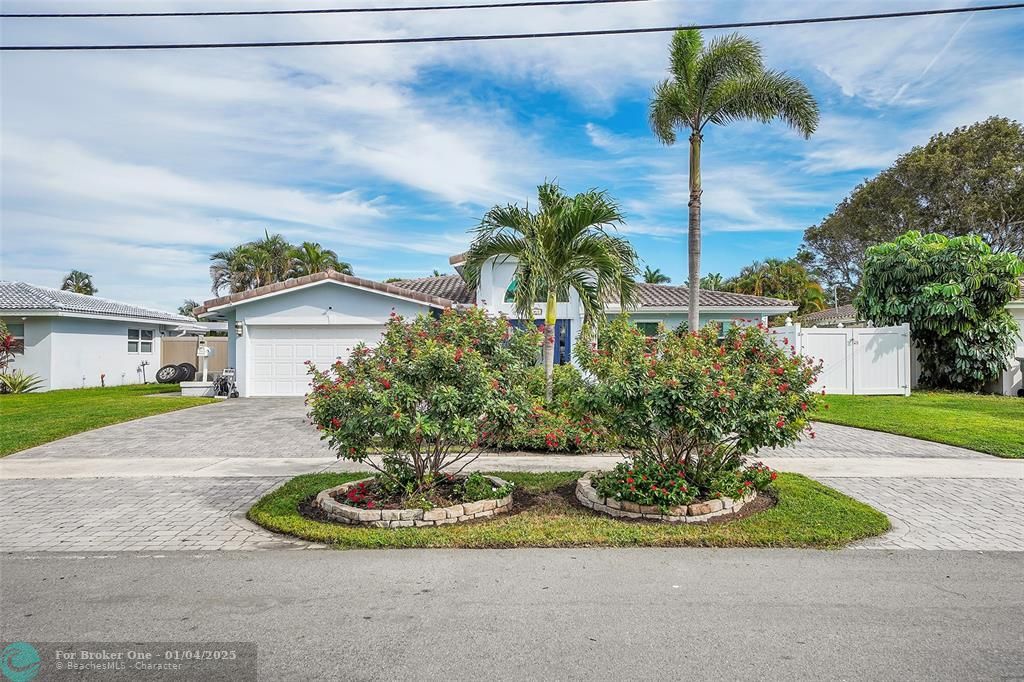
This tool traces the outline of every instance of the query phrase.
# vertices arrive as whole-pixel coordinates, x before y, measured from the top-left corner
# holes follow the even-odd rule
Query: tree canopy
[[[61,290],[88,295],[93,295],[97,293],[98,289],[94,286],[91,275],[82,271],[76,270],[72,270],[62,279]]]
[[[263,238],[241,244],[229,249],[212,254],[210,270],[212,292],[217,294],[224,290],[231,292],[245,291],[291,278],[331,270],[352,275],[351,265],[340,260],[334,251],[322,247],[319,243],[306,241],[299,245],[290,244],[282,235],[265,233]]]
[[[861,289],[854,302],[859,316],[878,325],[909,323],[921,365],[920,382],[929,386],[977,391],[1004,370],[1013,351],[1019,327],[1005,306],[1020,294],[1018,279],[1024,272],[1024,264],[1016,255],[1009,253],[996,254],[976,235],[951,238],[938,234],[925,235],[911,230],[894,241],[870,247],[865,256]]]
[[[868,247],[892,240],[909,230],[953,236],[978,235],[997,252],[1024,254],[1024,126],[1007,118],[993,117],[984,121],[933,136],[926,145],[915,147],[898,158],[891,167],[856,187],[826,219],[805,231],[802,256],[825,281],[850,294],[859,284],[865,251]]]
[[[821,310],[827,306],[827,298],[821,285],[814,279],[803,265],[795,259],[783,260],[775,258],[770,258],[763,261],[756,261],[742,268],[739,274],[729,279],[722,285],[724,290],[747,294],[790,300],[799,306],[798,314],[804,314]]]

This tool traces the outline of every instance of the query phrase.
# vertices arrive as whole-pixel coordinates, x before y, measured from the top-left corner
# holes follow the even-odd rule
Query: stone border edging
[[[483,500],[427,510],[419,509],[364,509],[342,503],[333,498],[335,494],[344,493],[357,484],[372,481],[372,477],[350,482],[321,491],[315,498],[313,505],[332,520],[345,524],[381,528],[416,527],[438,526],[468,521],[488,517],[508,511],[512,502],[512,493],[500,499]],[[497,487],[505,486],[507,482],[495,476],[484,476]]]
[[[658,505],[643,505],[601,496],[592,485],[590,477],[599,472],[588,472],[577,481],[575,494],[580,503],[594,511],[618,518],[644,519],[672,523],[694,523],[703,522],[719,516],[737,513],[747,504],[757,497],[756,490],[746,494],[741,499],[723,498],[677,506],[669,509],[669,513],[664,513]]]

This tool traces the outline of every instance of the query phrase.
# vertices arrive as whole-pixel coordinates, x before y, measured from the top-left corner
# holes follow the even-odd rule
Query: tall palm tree
[[[77,270],[73,270],[63,279],[60,290],[87,295],[92,295],[96,294],[98,290],[93,283],[90,274]]]
[[[688,318],[690,329],[698,329],[699,323],[700,257],[701,253],[701,145],[707,124],[724,125],[737,120],[756,120],[766,124],[778,118],[808,138],[816,129],[819,117],[817,104],[807,88],[798,80],[783,73],[765,69],[759,45],[748,38],[735,34],[713,38],[706,46],[699,30],[686,28],[674,33],[670,50],[670,77],[655,87],[650,105],[649,118],[654,133],[667,146],[675,143],[677,129],[689,129],[689,183],[688,254],[689,279]]]
[[[650,284],[666,284],[671,282],[670,277],[661,272],[660,269],[653,269],[646,265],[643,275],[643,282]]]
[[[479,286],[482,267],[491,258],[515,261],[514,305],[520,319],[532,320],[532,308],[540,302],[545,305],[544,356],[547,401],[551,401],[554,354],[554,329],[557,319],[557,301],[568,299],[570,290],[578,294],[587,323],[603,315],[605,300],[616,295],[624,309],[634,302],[635,277],[639,274],[635,251],[627,240],[610,232],[624,220],[619,207],[604,191],[591,190],[570,197],[554,182],[546,182],[538,187],[538,208],[535,212],[517,205],[495,206],[486,213],[478,227],[464,266],[463,274],[469,287]]]
[[[724,282],[724,279],[721,273],[710,273],[700,278],[700,288],[716,291],[721,290]]]
[[[333,270],[345,274],[352,274],[352,268],[349,263],[340,261],[336,252],[332,250],[323,248],[319,243],[307,241],[298,246],[293,248],[291,253],[292,263],[292,276],[300,276]]]

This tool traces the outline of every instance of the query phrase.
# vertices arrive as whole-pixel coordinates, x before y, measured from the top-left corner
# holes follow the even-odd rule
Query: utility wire
[[[28,45],[0,46],[0,51],[100,51],[123,50],[161,50],[333,46],[345,46],[467,42],[481,41],[616,35],[670,32],[686,28],[705,30],[832,23],[854,21],[955,14],[1014,9],[1024,9],[1024,2],[996,5],[825,17],[747,22],[734,22],[681,26],[528,33],[465,35],[337,40],[245,42],[239,43],[182,43],[148,44],[74,45]]]
[[[84,13],[0,13],[0,18],[34,19],[55,18],[123,18],[168,17],[252,16],[322,14],[371,13],[432,11],[553,6],[590,5],[641,2],[645,2],[650,0],[528,0],[479,4],[468,4],[412,6],[362,7],[300,9],[191,11]]]

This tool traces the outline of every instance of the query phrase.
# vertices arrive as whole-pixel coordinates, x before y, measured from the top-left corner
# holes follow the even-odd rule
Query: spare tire
[[[180,381],[194,381],[197,373],[197,368],[190,363],[181,363],[177,366],[183,371],[183,375]]]
[[[179,365],[169,364],[160,368],[156,373],[156,379],[158,383],[166,384],[181,383],[185,374]]]

